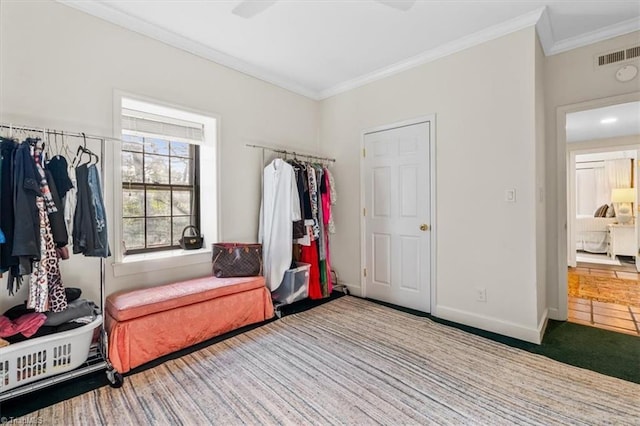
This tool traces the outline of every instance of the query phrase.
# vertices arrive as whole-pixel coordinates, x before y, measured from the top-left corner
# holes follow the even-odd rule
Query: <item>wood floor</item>
[[[627,263],[618,266],[587,263],[579,262],[576,268],[569,268],[570,291],[568,309],[568,321],[632,335],[640,336],[640,274],[636,270],[635,265]],[[581,287],[579,293],[575,288],[579,279]]]

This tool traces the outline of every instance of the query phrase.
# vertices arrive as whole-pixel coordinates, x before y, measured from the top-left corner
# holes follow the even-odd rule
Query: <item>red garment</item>
[[[310,246],[301,246],[300,262],[311,264],[310,270],[309,283],[309,299],[319,299],[323,297],[320,282],[320,274],[319,267],[317,243],[316,241],[312,241]]]
[[[0,316],[0,337],[9,337],[14,335],[20,333],[25,337],[28,338],[35,334],[45,321],[47,317],[41,313],[29,313],[21,316],[14,321],[12,321],[8,318],[4,316]]]
[[[331,189],[329,175],[326,168],[322,178],[324,179],[327,191],[321,195],[322,207],[326,247],[325,245],[326,268],[327,278],[327,286],[328,296],[332,293],[332,288],[330,252],[329,235],[329,223],[331,220],[332,210],[331,206],[330,187]]]

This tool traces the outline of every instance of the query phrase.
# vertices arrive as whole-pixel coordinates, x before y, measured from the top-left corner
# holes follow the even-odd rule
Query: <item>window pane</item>
[[[173,157],[175,158],[171,158],[171,183],[181,185],[188,185],[190,182],[190,160],[186,158],[177,158]]]
[[[122,163],[121,167],[122,173],[122,179],[123,183],[128,182],[143,182],[142,154],[132,153],[126,152],[122,152]]]
[[[173,231],[173,242],[175,245],[179,245],[179,240],[182,236],[182,232],[186,226],[190,225],[191,219],[188,215],[183,217],[174,217],[173,222],[174,226]],[[188,234],[192,231],[188,230],[187,233]]]
[[[151,218],[147,219],[147,247],[169,246],[171,243],[171,218],[167,217],[161,218]]]
[[[124,218],[123,221],[123,237],[126,250],[138,249],[145,248],[144,233],[144,219],[128,219]]]
[[[150,138],[145,138],[145,153],[150,154],[156,154],[169,155],[169,141],[160,139]]]
[[[190,144],[182,142],[171,141],[171,155],[174,156],[184,157],[188,157],[190,156],[189,147]]]
[[[191,214],[191,191],[179,191],[173,190],[173,200],[172,213],[174,216],[189,215]]]
[[[122,150],[127,151],[143,152],[143,138],[138,136],[126,135],[126,134],[122,136],[123,143],[122,144]]]
[[[137,189],[127,189],[126,186],[123,190],[123,217],[140,216],[144,216],[144,191]]]
[[[165,157],[156,155],[145,155],[145,164],[144,171],[145,183],[152,184],[169,184],[169,157]]]
[[[160,190],[148,189],[147,194],[147,216],[170,216],[171,212],[170,190]]]

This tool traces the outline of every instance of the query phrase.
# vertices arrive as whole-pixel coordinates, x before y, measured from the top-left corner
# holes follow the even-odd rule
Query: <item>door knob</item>
[[[421,224],[420,226],[420,230],[423,231],[428,231],[429,229],[429,225],[425,224]]]

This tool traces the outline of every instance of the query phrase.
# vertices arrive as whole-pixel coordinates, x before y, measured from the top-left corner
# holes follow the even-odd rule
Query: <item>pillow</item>
[[[613,204],[614,203],[612,203],[607,210],[606,215],[607,218],[611,218],[616,216],[615,214],[615,210]]]
[[[609,204],[604,204],[597,209],[594,214],[594,217],[606,217],[606,214],[609,206],[607,205]]]

